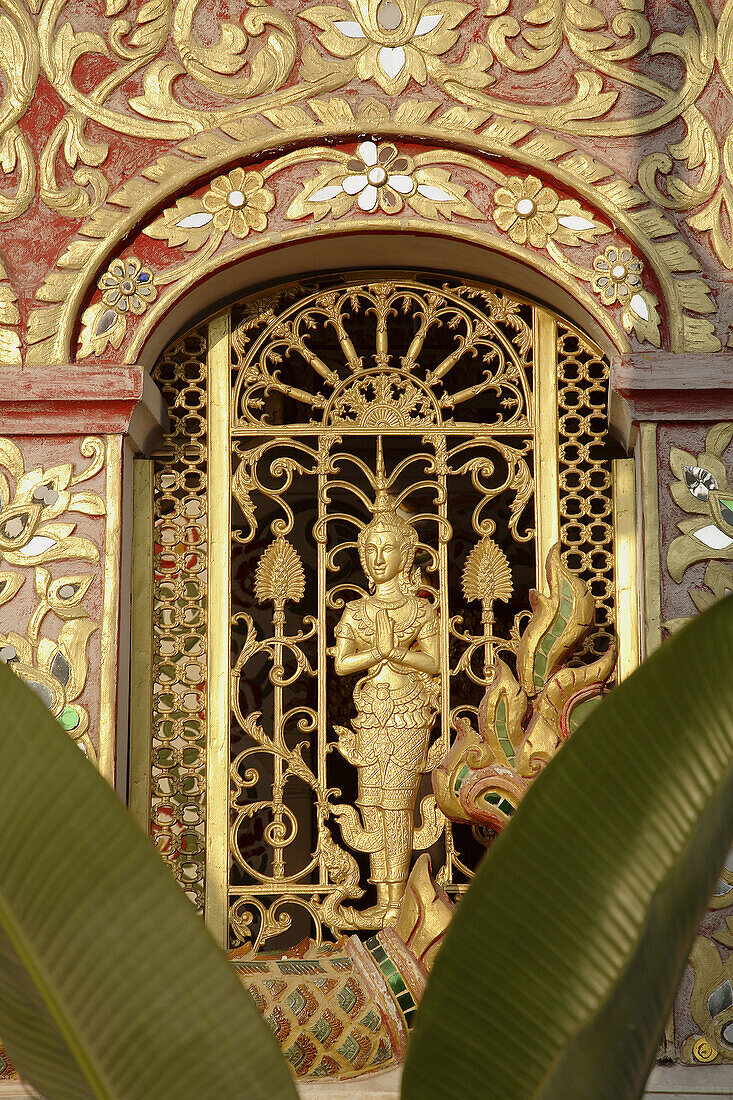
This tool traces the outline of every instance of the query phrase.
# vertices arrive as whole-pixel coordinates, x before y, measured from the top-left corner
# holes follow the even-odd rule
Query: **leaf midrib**
[[[553,1056],[537,1085],[527,1100],[542,1100],[542,1094],[558,1067],[566,1051],[605,1009],[613,994],[623,982],[624,977],[635,961],[635,950],[639,946],[647,921],[646,917],[633,940],[633,948],[625,964],[612,984],[607,987],[603,996],[598,999],[596,1006],[575,1029],[567,1033],[562,1045]],[[697,827],[688,835],[687,840],[676,852],[667,871],[649,898],[647,913],[654,899],[665,891],[681,860],[692,852],[703,821],[712,812],[711,808],[727,786],[733,788],[733,766],[732,764],[724,778],[710,795],[704,813],[699,817]]]
[[[0,925],[22,965],[29,975],[40,998],[48,1010],[70,1052],[96,1100],[114,1100],[114,1094],[103,1079],[95,1061],[89,1056],[88,1047],[79,1036],[79,1032],[69,1020],[69,1016],[55,987],[47,978],[47,970],[40,964],[31,942],[23,935],[21,925],[12,915],[12,910],[0,888]]]

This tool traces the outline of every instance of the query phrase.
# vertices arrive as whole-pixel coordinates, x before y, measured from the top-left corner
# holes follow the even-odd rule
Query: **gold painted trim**
[[[636,476],[634,459],[629,458],[612,461],[614,548],[614,571],[616,587],[616,623],[618,658],[617,663],[617,683],[625,679],[639,666],[639,615],[637,577],[636,518]]]
[[[153,495],[154,475],[153,464],[151,460],[136,459],[133,464],[133,537],[132,560],[130,717],[129,810],[147,835],[150,831],[151,760],[153,699],[152,694],[154,581],[153,546]]]
[[[643,655],[647,656],[660,646],[662,640],[661,589],[661,570],[658,492],[658,465],[656,424],[647,422],[640,425],[640,447],[641,455],[639,493],[641,509],[640,519],[643,531],[643,578],[644,582],[643,601],[644,610]]]
[[[106,508],[104,581],[101,640],[99,741],[99,772],[114,787],[115,781],[117,689],[121,546],[122,450],[122,437],[118,435],[105,435],[106,473],[105,492]]]
[[[557,323],[553,316],[539,309],[534,310],[534,352],[533,419],[535,431],[535,498],[536,538],[535,543],[537,587],[545,592],[549,591],[545,567],[550,550],[560,537],[558,449]]]
[[[341,223],[330,221],[303,224],[284,231],[251,236],[226,252],[196,265],[166,290],[161,290],[156,301],[144,314],[125,354],[125,363],[135,364],[145,359],[145,345],[163,316],[193,287],[199,284],[208,276],[245,259],[283,246],[324,237],[334,237],[335,254],[342,266],[345,244],[337,238],[362,233],[398,234],[407,232],[422,236],[457,239],[480,248],[490,254],[494,252],[527,266],[527,252],[525,248],[487,232],[485,228],[477,229],[457,225],[445,226],[435,222],[413,218],[370,217],[366,218],[351,218]],[[532,268],[540,272],[547,281],[559,286],[598,324],[621,354],[631,350],[631,344],[623,329],[593,295],[556,264],[540,255],[532,255]],[[576,318],[571,323],[584,331],[584,325]],[[460,276],[460,264],[453,273]],[[519,289],[513,283],[509,290]]]
[[[230,412],[231,390],[230,341],[230,310],[211,318],[208,328],[207,384],[207,485],[208,529],[207,690],[206,841],[205,919],[212,936],[224,948],[228,941],[228,889],[229,831],[228,824],[230,624]]]

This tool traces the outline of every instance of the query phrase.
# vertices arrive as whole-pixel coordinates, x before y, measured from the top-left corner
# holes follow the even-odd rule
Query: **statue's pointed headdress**
[[[405,546],[404,578],[403,587],[410,592],[415,590],[418,578],[412,576],[412,567],[418,542],[418,534],[416,529],[397,512],[397,500],[388,493],[388,482],[385,470],[382,437],[377,437],[377,453],[374,482],[375,494],[374,502],[370,509],[374,518],[359,531],[357,543],[362,565],[365,570],[364,547],[368,533],[376,527],[388,528],[395,532]]]
[[[388,484],[386,476],[383,451],[382,437],[380,435],[377,439],[377,453],[374,485],[375,489],[375,498],[371,510],[375,518],[383,517],[396,514],[396,500],[387,492]]]

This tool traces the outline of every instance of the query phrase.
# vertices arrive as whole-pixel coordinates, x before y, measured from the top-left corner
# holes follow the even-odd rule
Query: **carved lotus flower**
[[[272,602],[277,610],[282,610],[286,602],[297,602],[303,597],[305,590],[305,578],[302,564],[298,553],[284,537],[278,537],[264,552],[255,570],[255,595],[259,603]]]
[[[453,0],[449,3],[426,0],[348,0],[348,10],[333,4],[318,4],[306,9],[300,15],[321,29],[320,42],[335,57],[355,60],[357,76],[363,80],[375,80],[387,94],[400,94],[412,78],[424,86],[431,71],[440,64],[436,59],[455,45],[459,35],[455,30],[473,9],[471,5]],[[483,86],[491,80],[485,70],[492,57],[485,46],[471,58],[471,82],[473,86]]]
[[[591,284],[593,289],[599,296],[604,305],[609,306],[617,302],[626,303],[643,288],[641,279],[643,264],[634,257],[630,249],[608,246],[603,254],[596,257],[593,262],[594,275]]]
[[[494,197],[495,207],[493,214],[494,220],[500,229],[507,232],[514,242],[520,244],[530,243],[536,247],[543,247],[558,228],[557,208],[560,200],[558,194],[552,189],[543,185],[538,178],[530,176],[525,179],[516,176],[508,179],[505,186],[497,189]]]
[[[129,256],[123,259],[119,258],[114,260],[98,283],[99,289],[103,291],[102,298],[104,304],[123,314],[129,312],[141,316],[157,296],[153,272],[134,256]]]
[[[91,354],[100,355],[110,343],[115,348],[119,348],[126,334],[127,319],[132,316],[141,316],[156,299],[158,295],[153,271],[133,255],[114,259],[96,285],[102,293],[101,300],[91,305],[82,316],[83,325],[79,346],[79,355],[81,359]]]
[[[411,158],[399,154],[397,149],[391,142],[380,145],[368,141],[360,143],[354,157],[349,160],[346,166],[348,174],[341,182],[342,191],[351,196],[356,196],[359,207],[365,211],[373,211],[379,206],[387,213],[398,211],[403,207],[403,196],[412,194],[417,186],[412,177],[413,163]]]
[[[605,227],[591,218],[575,199],[561,198],[553,188],[544,185],[538,177],[529,174],[527,177],[511,176],[494,193],[493,219],[501,231],[507,232],[512,241],[521,245],[529,244],[538,248],[545,248],[552,241],[576,247],[581,241],[591,241],[598,235],[608,231]]]

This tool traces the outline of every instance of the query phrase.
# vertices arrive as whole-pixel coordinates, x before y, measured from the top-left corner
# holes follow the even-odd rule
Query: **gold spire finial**
[[[382,438],[380,434],[377,438],[377,452],[375,472],[375,499],[371,509],[374,517],[381,517],[391,513],[395,513],[395,501],[387,492],[387,481],[385,469]]]

